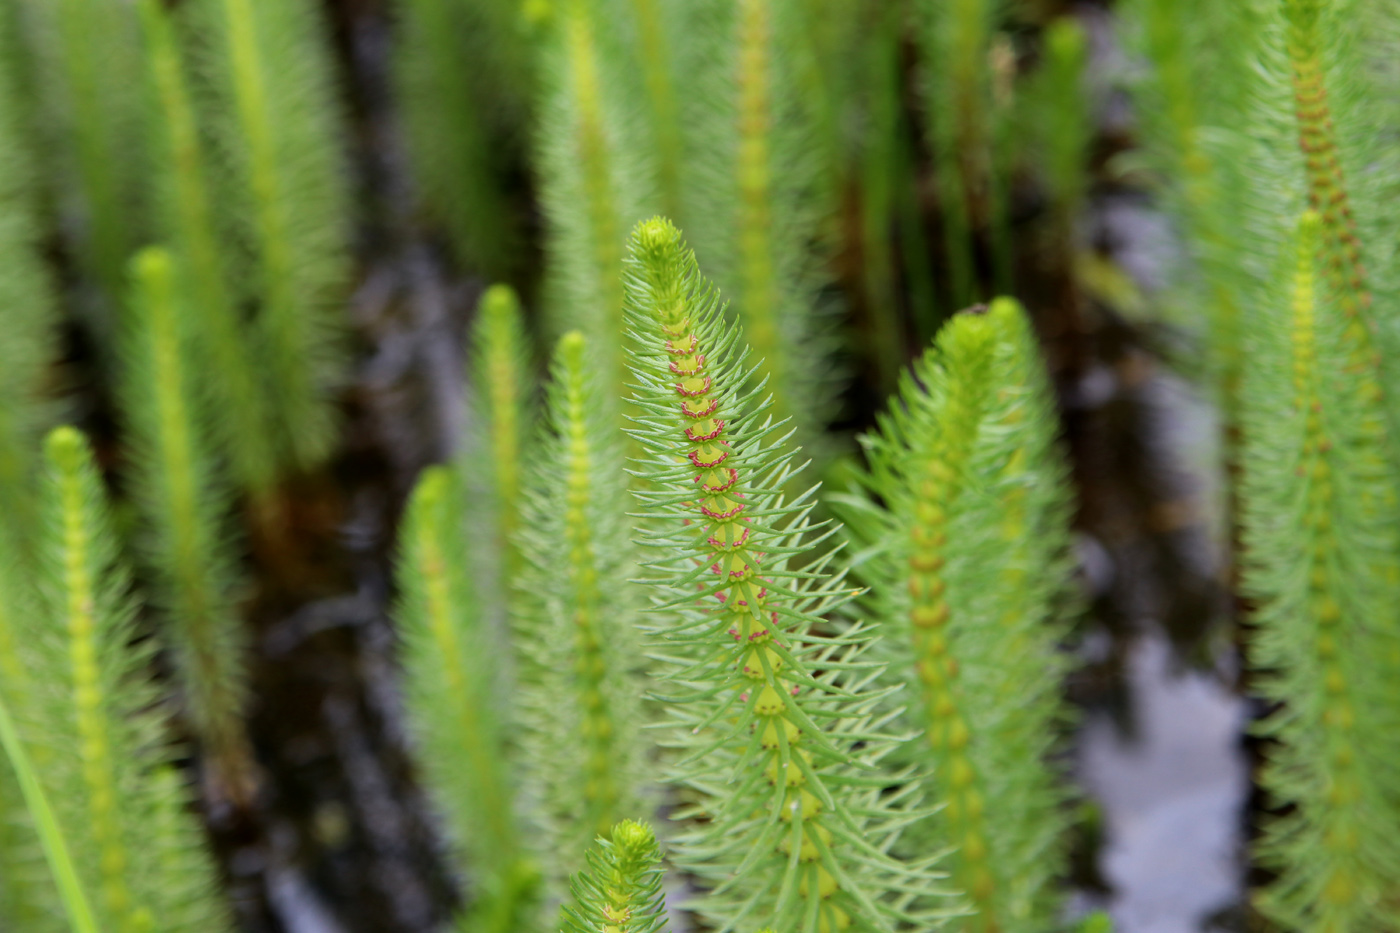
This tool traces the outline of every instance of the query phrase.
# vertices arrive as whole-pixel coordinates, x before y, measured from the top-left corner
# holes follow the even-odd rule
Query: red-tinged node
[[[712,536],[706,540],[711,547],[720,550],[734,550],[744,546],[749,536],[750,529],[744,528],[738,539],[732,542],[726,543],[721,541],[716,537]],[[748,605],[745,603],[740,603],[740,605]]]
[[[685,429],[685,434],[688,440],[697,443],[712,441],[718,438],[722,433],[726,424],[725,420],[716,419],[714,422],[715,427],[709,432],[702,434],[694,434],[695,426],[690,426]]]
[[[700,388],[690,389],[679,383],[675,384],[674,388],[679,395],[689,398],[703,396],[709,393],[712,385],[712,379],[708,375],[703,377],[703,384]],[[713,401],[709,411],[713,411],[718,403]],[[699,417],[699,416],[691,414],[691,417]],[[687,407],[683,403],[683,410]],[[685,413],[690,414],[689,410]]]
[[[684,368],[678,362],[674,361],[669,364],[670,371],[675,374],[688,377],[696,375],[705,364],[705,357],[702,355],[696,355],[694,365],[690,368]]]
[[[744,504],[738,504],[732,509],[725,511],[714,511],[703,505],[700,508],[702,514],[711,519],[717,521],[727,521],[739,515],[746,507]]]
[[[681,406],[681,410],[684,415],[690,418],[695,419],[707,418],[717,410],[718,406],[718,400],[714,399],[710,399],[708,405],[702,409],[697,411],[692,409],[688,401],[682,401]]]
[[[700,456],[700,451],[691,451],[687,456],[690,461],[697,467],[703,469],[713,469],[719,467],[728,457],[730,451],[720,451],[717,457],[712,460],[702,460]]]
[[[727,468],[728,480],[717,484],[706,483],[702,483],[702,489],[709,493],[715,494],[729,491],[737,482],[738,476],[738,471],[734,468]]]

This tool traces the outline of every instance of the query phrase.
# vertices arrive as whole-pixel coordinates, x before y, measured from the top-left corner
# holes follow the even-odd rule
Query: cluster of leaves
[[[283,535],[277,486],[289,472],[317,468],[337,437],[330,394],[341,378],[339,294],[346,276],[347,202],[327,51],[312,3],[205,0],[192,3],[16,0],[0,12],[0,312],[7,333],[0,390],[0,497],[8,513],[0,538],[0,666],[3,670],[4,744],[16,771],[0,777],[0,925],[27,930],[141,931],[218,930],[229,924],[210,855],[190,806],[188,753],[197,751],[207,794],[220,805],[246,805],[258,789],[243,719],[246,696],[239,531],[245,511],[255,534]],[[92,354],[94,373],[113,401],[117,479],[130,507],[112,511],[94,452],[74,427],[44,432],[63,412],[58,379],[60,313],[77,325],[68,335]],[[174,745],[176,718],[194,747]],[[66,290],[52,288],[54,252]]]
[[[1198,272],[1190,280],[1205,313],[1187,322],[1207,336],[1213,377],[1238,442],[1231,450],[1242,478],[1237,490],[1244,589],[1254,608],[1248,656],[1260,692],[1276,705],[1259,729],[1269,744],[1261,779],[1276,811],[1259,844],[1259,858],[1277,874],[1259,894],[1259,906],[1285,929],[1339,931],[1389,928],[1396,920],[1389,892],[1396,882],[1396,776],[1391,756],[1367,737],[1395,728],[1395,617],[1397,467],[1393,411],[1396,293],[1390,269],[1396,227],[1390,204],[1397,175],[1382,81],[1394,34],[1394,8],[1386,3],[1286,0],[1273,4],[1165,4],[1148,1],[1134,4],[1132,22],[1151,61],[1147,90],[1164,104],[1150,138],[1168,176]]]
[[[524,391],[518,355],[518,305],[501,289],[488,293],[476,333],[478,454],[424,475],[404,529],[401,575],[409,704],[432,786],[479,889],[462,921],[471,928],[548,930],[589,839],[623,819],[649,816],[661,788],[680,805],[670,817],[672,862],[704,892],[688,904],[717,929],[920,930],[967,909],[969,929],[1047,929],[1058,923],[1054,885],[1063,864],[1063,794],[1049,761],[1059,720],[1057,643],[1067,577],[1065,493],[1048,393],[1023,311],[1003,300],[985,317],[959,317],[901,401],[865,498],[849,501],[880,560],[857,561],[876,595],[860,618],[835,525],[812,521],[816,490],[788,497],[798,465],[789,423],[773,420],[766,391],[746,361],[749,351],[674,225],[660,218],[638,224],[629,243],[625,282],[630,370],[631,509],[615,405],[603,401],[610,361],[579,331],[560,338],[538,436],[522,446]],[[951,590],[954,639],[935,651],[911,636],[900,559],[907,541],[945,534],[961,544]],[[639,872],[637,826],[623,823],[574,887],[581,906],[563,916],[566,928],[597,912],[622,929],[653,929],[653,887],[599,879]],[[930,489],[914,467],[958,422],[967,438],[961,490]],[[925,696],[927,715],[905,712],[905,683],[922,679],[931,650],[939,664],[966,668],[953,713],[947,695]],[[504,520],[499,492],[510,455],[530,465],[519,506]],[[945,403],[944,386],[987,396],[968,424]],[[469,528],[506,527],[502,560],[471,546]],[[937,863],[950,847],[984,867],[944,878]],[[925,511],[956,509],[956,525],[941,529]],[[508,621],[508,644],[489,622],[499,603]],[[970,346],[960,335],[980,326],[983,339]],[[995,865],[994,892],[977,879]],[[1014,698],[1031,693],[1030,714]],[[914,608],[915,626],[931,608]]]
[[[1034,161],[1060,260],[1078,276],[1089,118],[1081,81],[1090,46],[1074,18],[1048,24],[1031,69],[1016,12],[993,0],[891,4],[829,0],[400,0],[397,83],[426,215],[448,233],[458,260],[502,281],[527,281],[523,193],[533,175],[544,220],[543,331],[556,347],[540,392],[521,303],[506,285],[487,290],[473,331],[470,441],[454,463],[424,471],[400,528],[398,620],[406,704],[425,779],[471,887],[460,927],[502,933],[663,930],[665,876],[654,816],[699,922],[714,930],[1040,932],[1062,928],[1068,793],[1055,769],[1071,576],[1068,487],[1050,392],[1026,312],[1009,297],[952,317],[907,372],[905,330],[933,338],[940,312],[1016,290],[1015,191]],[[0,510],[0,698],[0,921],[27,930],[212,931],[228,925],[182,779],[154,658],[168,656],[211,793],[237,804],[257,789],[243,718],[240,535],[277,539],[282,479],[323,464],[337,441],[331,396],[342,379],[349,201],[327,43],[311,0],[11,0],[0,16]],[[1124,21],[1142,60],[1148,150],[1190,246],[1185,291],[1231,434],[1243,590],[1254,610],[1249,659],[1271,713],[1263,783],[1278,807],[1258,851],[1275,875],[1259,902],[1282,928],[1347,933],[1394,927],[1400,778],[1382,740],[1397,726],[1397,528],[1396,335],[1393,112],[1383,106],[1397,19],[1392,0],[1129,0]],[[59,310],[69,312],[117,402],[121,485],[134,508],[133,553],[151,598],[137,599],[92,448],[71,426],[50,431]],[[840,257],[855,253],[871,359],[896,392],[837,496],[801,484],[806,459],[828,467],[842,444],[829,430],[845,378],[832,297]],[[940,248],[929,248],[914,164],[930,165]],[[51,231],[74,287],[57,296],[43,252]],[[902,101],[909,54],[922,113]]]

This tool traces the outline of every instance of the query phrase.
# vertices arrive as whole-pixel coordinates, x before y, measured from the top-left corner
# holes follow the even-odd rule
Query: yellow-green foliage
[[[244,642],[235,598],[236,570],[228,542],[229,491],[211,453],[207,418],[200,408],[194,372],[189,367],[197,314],[178,286],[180,270],[170,252],[152,247],[139,254],[131,266],[134,287],[122,361],[122,402],[127,425],[127,487],[141,511],[143,556],[152,576],[154,601],[161,611],[191,723],[227,793],[244,794],[249,753],[240,716],[247,690],[243,668]]]
[[[59,828],[46,792],[35,771],[4,699],[0,696],[0,749],[5,753],[39,838],[54,882],[61,892],[61,897],[73,933],[99,933],[95,917],[83,889],[66,842]],[[45,921],[39,917],[19,915],[13,909],[15,905],[7,897],[0,907],[0,915],[11,922],[24,923],[27,930],[38,930]],[[6,878],[6,886],[17,880],[36,889],[43,887],[31,873],[22,873],[16,878]],[[31,827],[16,825],[19,814],[5,813],[8,831],[29,832]],[[14,844],[7,837],[2,844],[9,854]],[[19,867],[7,861],[6,871]]]
[[[1394,244],[1395,153],[1369,61],[1390,54],[1393,16],[1382,15],[1383,5],[1284,0],[1256,8],[1250,110],[1246,211],[1232,231],[1246,260],[1241,389],[1245,585],[1255,603],[1258,632],[1249,652],[1263,694],[1282,704],[1263,726],[1278,741],[1260,781],[1289,814],[1272,822],[1257,852],[1279,878],[1261,893],[1261,906],[1285,928],[1313,931],[1381,930],[1396,923],[1389,895],[1400,859],[1392,834],[1380,828],[1396,819],[1395,763],[1370,736],[1394,731],[1400,718],[1392,686],[1400,670],[1396,646],[1397,468],[1393,396],[1397,287],[1388,267]]]
[[[399,577],[401,596],[398,619],[403,639],[402,657],[409,712],[429,786],[476,884],[464,921],[468,930],[497,933],[532,930],[534,871],[525,856],[514,805],[514,784],[504,753],[505,728],[498,708],[502,654],[483,620],[466,535],[465,505],[451,472],[441,466],[426,470],[410,501],[400,542]]]
[[[46,416],[44,400],[48,371],[53,362],[56,319],[49,277],[39,255],[41,233],[36,216],[36,181],[31,140],[25,138],[19,103],[19,90],[9,60],[0,60],[0,331],[5,337],[0,342],[0,512],[9,517],[1,534],[12,537],[16,546],[33,525],[33,451]],[[0,16],[0,32],[13,28],[12,16]],[[0,43],[10,43],[17,37],[0,34]]]
[[[861,625],[828,622],[853,593],[817,551],[821,536],[809,534],[810,497],[785,503],[781,491],[791,473],[792,449],[773,446],[764,408],[737,394],[745,380],[743,345],[673,225],[658,219],[641,223],[633,233],[628,273],[628,324],[634,338],[631,360],[641,413],[632,432],[645,451],[634,467],[647,482],[635,492],[647,520],[643,536],[655,609],[647,629],[665,667],[666,743],[677,750],[669,775],[693,803],[679,815],[693,821],[675,838],[675,860],[699,878],[705,891],[696,908],[720,929],[731,930],[770,917],[787,930],[885,930],[926,921],[917,897],[930,891],[920,865],[900,863],[887,855],[909,816],[900,809],[902,779],[881,766],[891,747],[878,710],[889,691],[870,688],[882,667],[866,658],[871,636]],[[796,554],[810,558],[800,572],[788,563]]]
[[[57,892],[50,882],[45,857],[62,859],[64,853],[50,854],[36,834],[38,819],[31,817],[33,792],[25,788],[23,770],[30,758],[24,749],[5,749],[14,767],[0,768],[0,924],[41,933],[63,930]],[[0,536],[0,700],[8,704],[28,703],[36,687],[25,646],[36,597],[12,537]],[[61,839],[56,844],[67,848]]]
[[[1256,55],[1260,36],[1257,11],[1262,5],[1213,3],[1208,0],[1133,0],[1124,7],[1128,36],[1150,65],[1136,87],[1151,163],[1161,174],[1163,194],[1187,233],[1187,244],[1198,275],[1174,277],[1183,284],[1169,297],[1181,310],[1171,315],[1196,327],[1205,336],[1208,371],[1229,414],[1238,402],[1244,293],[1248,276],[1245,263],[1247,238],[1240,236],[1239,220],[1253,164],[1248,146],[1236,134],[1247,125],[1253,83],[1251,59]]]
[[[135,602],[111,532],[103,490],[86,441],[75,429],[63,427],[51,433],[45,446],[42,535],[38,543],[38,608],[24,627],[25,660],[46,688],[9,698],[26,745],[101,929],[121,933],[218,931],[227,928],[226,913],[213,892],[214,872],[185,806],[185,791],[168,773],[170,753],[149,670],[151,641],[133,644]]]
[[[962,307],[987,296],[976,273],[976,241],[988,242],[997,290],[1004,291],[1010,286],[1010,248],[1007,193],[1005,122],[1011,115],[1009,94],[1015,66],[1014,53],[998,33],[1005,0],[923,0],[918,5],[926,117],[935,157],[952,295],[955,306]]]
[[[1247,344],[1243,386],[1245,585],[1258,607],[1250,657],[1265,695],[1282,704],[1263,727],[1278,742],[1262,775],[1264,785],[1291,813],[1270,823],[1261,854],[1281,875],[1264,893],[1262,904],[1288,929],[1335,933],[1389,928],[1397,921],[1387,894],[1400,866],[1400,851],[1393,827],[1396,767],[1385,745],[1366,738],[1395,729],[1393,691],[1397,675],[1396,610],[1400,577],[1400,511],[1378,376],[1354,365],[1367,351],[1346,297],[1329,287],[1324,219],[1309,211],[1300,226],[1291,266],[1284,262],[1270,303],[1259,308]]]
[[[641,65],[644,84],[657,193],[663,213],[680,222],[684,214],[682,188],[684,152],[684,135],[681,124],[682,112],[676,89],[677,81],[674,28],[673,17],[667,16],[675,5],[659,0],[631,0],[636,32],[636,56]]]
[[[817,308],[817,289],[822,285],[820,263],[827,253],[827,223],[836,213],[834,186],[823,176],[817,108],[802,92],[809,50],[804,46],[803,3],[793,0],[737,0],[712,15],[722,39],[708,70],[694,80],[709,104],[694,133],[690,150],[697,167],[686,206],[696,249],[720,289],[731,299],[733,312],[753,350],[758,378],[766,379],[776,419],[792,419],[797,441],[813,455],[823,439],[824,422],[830,417],[840,380],[832,365],[827,319]]]
[[[517,712],[526,732],[520,761],[532,785],[540,859],[556,900],[563,900],[569,875],[577,868],[590,841],[628,813],[646,812],[646,755],[642,739],[641,658],[636,629],[641,600],[633,580],[637,557],[629,542],[627,482],[619,434],[603,403],[596,359],[581,334],[572,331],[560,340],[553,367],[545,429],[537,445],[518,543],[527,562],[516,584],[514,631],[519,677]]]
[[[1036,154],[1058,221],[1052,235],[1067,237],[1072,235],[1075,216],[1082,204],[1088,179],[1085,163],[1093,130],[1084,80],[1088,54],[1088,38],[1083,27],[1075,17],[1067,16],[1054,20],[1044,31],[1043,61],[1025,98],[1030,104],[1029,120],[1035,128]]]
[[[1053,886],[1064,866],[1062,792],[1048,758],[1063,713],[1058,696],[1063,665],[1056,648],[1068,575],[1067,487],[1056,449],[1053,408],[1028,322],[1016,302],[999,298],[985,311],[954,316],[905,382],[879,433],[867,441],[873,468],[867,483],[876,500],[848,500],[852,525],[872,556],[857,570],[872,587],[872,612],[884,625],[882,647],[892,660],[891,673],[914,690],[909,722],[921,739],[930,796],[940,804],[934,844],[954,847],[952,878],[971,903],[973,916],[952,921],[957,930],[1016,933],[1053,929],[1059,908]]]
[[[494,278],[509,278],[520,270],[524,253],[518,211],[508,192],[510,163],[526,147],[533,86],[534,57],[524,10],[516,0],[398,0],[397,79],[420,197],[426,211],[445,226],[461,260]]]
[[[541,54],[544,101],[536,158],[542,181],[541,197],[547,221],[548,309],[553,332],[580,329],[595,347],[608,382],[607,404],[625,395],[624,364],[617,337],[622,331],[623,300],[622,263],[626,230],[638,219],[648,198],[649,174],[637,163],[639,152],[632,134],[622,81],[617,77],[618,57],[606,42],[612,35],[601,27],[592,0],[563,0],[556,9],[550,36]]]
[[[45,184],[56,203],[88,288],[80,303],[95,338],[109,348],[122,295],[126,261],[147,230],[147,164],[142,143],[142,74],[140,33],[133,4],[122,0],[17,0],[28,34],[40,102],[37,115],[47,154]]]
[[[564,909],[562,933],[658,933],[666,929],[662,891],[661,854],[653,832],[647,824],[626,820],[614,825],[607,836],[599,835],[596,844],[588,851],[586,868],[572,879],[573,904]]]
[[[523,455],[532,417],[530,356],[518,298],[508,286],[496,285],[488,289],[482,297],[473,329],[470,351],[480,446],[485,448],[488,481],[484,492],[486,501],[494,507],[498,546],[508,554],[501,564],[507,577],[515,566],[512,537],[517,525],[524,464]]]
[[[141,0],[140,9],[152,98],[149,117],[157,227],[174,254],[185,304],[199,312],[187,316],[188,346],[206,377],[196,383],[200,399],[207,399],[209,422],[237,483],[259,497],[270,493],[278,468],[269,404],[272,399],[254,369],[250,334],[244,323],[238,294],[229,279],[227,244],[219,233],[206,140],[202,137],[187,64],[174,19],[161,0]]]
[[[860,248],[863,293],[870,318],[870,355],[878,366],[878,386],[883,394],[893,390],[905,357],[899,316],[896,245],[889,231],[895,220],[918,209],[904,196],[913,179],[908,170],[908,141],[904,138],[905,122],[900,96],[904,74],[901,58],[902,18],[897,7],[882,7],[862,27],[869,31],[860,45],[859,71],[861,112],[858,181],[860,193]],[[923,310],[915,298],[916,312]]]
[[[248,296],[256,301],[254,351],[274,421],[273,438],[283,464],[304,469],[314,467],[328,454],[335,437],[329,393],[341,380],[344,293],[350,220],[337,105],[321,16],[310,0],[196,0],[189,5],[187,27],[200,38],[208,121],[223,156],[220,203],[239,236],[224,247],[232,254],[231,273],[249,283]]]

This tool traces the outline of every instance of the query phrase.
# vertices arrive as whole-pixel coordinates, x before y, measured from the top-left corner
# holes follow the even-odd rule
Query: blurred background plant
[[[1400,7],[1378,0],[0,0],[0,745],[0,930],[370,931],[616,929],[1073,929],[1130,931],[1400,929],[1400,778],[1385,738],[1397,727],[1395,271]]]

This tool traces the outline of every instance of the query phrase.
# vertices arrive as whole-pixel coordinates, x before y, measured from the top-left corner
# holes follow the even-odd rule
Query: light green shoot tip
[[[657,216],[637,223],[635,236],[637,245],[644,251],[649,252],[678,248],[682,238],[680,231],[668,218]]]
[[[443,506],[452,479],[450,471],[447,467],[437,465],[426,468],[423,472],[414,495],[417,500],[425,509],[437,509]]]
[[[48,459],[62,469],[67,470],[74,469],[85,454],[86,442],[80,431],[70,425],[63,425],[52,429],[45,442],[45,452]]]
[[[587,343],[585,336],[579,330],[571,330],[561,337],[558,344],[558,352],[562,361],[571,370],[578,370],[581,366]]]
[[[131,266],[136,277],[143,282],[153,282],[167,280],[172,275],[173,261],[169,251],[165,247],[151,246],[141,250],[132,261]]]
[[[650,853],[655,845],[654,833],[648,824],[628,819],[617,823],[612,831],[612,842],[628,857],[637,857]]]
[[[517,312],[519,307],[519,299],[515,292],[510,286],[502,284],[496,284],[491,286],[483,293],[481,301],[481,313],[488,318],[498,319],[510,316]]]

